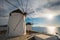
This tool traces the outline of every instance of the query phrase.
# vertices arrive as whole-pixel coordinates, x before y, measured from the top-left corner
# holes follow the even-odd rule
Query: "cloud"
[[[44,18],[50,14],[55,16],[60,15],[60,13],[58,13],[52,10],[48,9],[44,9],[44,10],[41,11],[43,12],[36,12],[32,14],[29,15],[31,16],[28,15],[27,17],[32,17],[33,18],[40,17],[44,17]]]
[[[27,5],[28,6],[28,9],[27,9],[28,11],[33,11],[33,10],[35,11],[35,10],[41,11],[41,10],[38,10],[40,8],[41,9],[42,7],[44,7],[45,4],[47,6],[47,4],[49,4],[49,2],[52,2],[52,4],[50,3],[52,5],[52,4],[58,4],[58,3],[54,3],[58,1],[59,2],[59,0],[53,0],[53,1],[51,0],[48,1],[47,0],[29,0]],[[8,12],[6,14],[8,13],[9,14],[9,12],[11,12],[12,10],[17,9],[15,7],[8,3],[5,0],[0,0],[0,4],[1,6],[0,7],[5,9],[5,10],[8,10],[6,12]],[[22,4],[19,5],[18,3],[17,0],[7,0],[13,4],[14,4],[15,6],[21,9],[21,6]],[[23,3],[23,7],[26,7],[27,0],[22,0]],[[18,1],[21,3],[21,0]],[[33,10],[30,10],[30,9],[33,9]],[[26,10],[26,9],[23,9]],[[4,5],[2,6],[2,5]],[[29,9],[29,10],[28,10]],[[5,14],[5,13],[4,14]]]
[[[0,17],[0,25],[7,25],[8,23],[8,18],[10,17]]]
[[[52,15],[57,16],[57,15],[60,15],[60,9],[59,8],[60,8],[60,6],[59,6],[60,4],[59,3],[60,1],[59,0],[49,0],[48,2],[47,0],[29,0],[29,2],[28,2],[28,9],[27,9],[28,11],[35,11],[36,12],[29,15],[27,17],[29,17],[30,18],[31,17],[31,18],[37,18],[38,17],[38,18],[47,18],[45,17],[47,14],[52,14]],[[5,1],[5,0],[0,0],[0,15],[9,15],[10,12],[18,8],[16,8]],[[9,0],[9,2],[10,2],[19,8],[19,9],[21,8],[21,4],[20,5],[18,3],[17,0]],[[23,4],[25,4],[26,3],[26,0],[23,0]],[[23,8],[25,8],[26,7],[26,5],[23,5]],[[21,0],[18,1],[21,2]],[[33,9],[33,10],[30,10],[30,9]],[[30,8],[30,9],[29,9]],[[26,10],[26,9],[25,9]],[[29,9],[29,10],[28,9]],[[3,20],[4,20],[4,19]]]

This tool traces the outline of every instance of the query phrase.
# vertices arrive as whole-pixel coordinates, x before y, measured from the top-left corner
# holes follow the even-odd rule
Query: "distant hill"
[[[7,27],[9,25],[0,25],[0,27]]]

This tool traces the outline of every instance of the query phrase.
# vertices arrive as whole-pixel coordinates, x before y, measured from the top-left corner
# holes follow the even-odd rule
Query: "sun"
[[[45,14],[45,18],[48,20],[53,20],[54,19],[54,15],[52,14]]]

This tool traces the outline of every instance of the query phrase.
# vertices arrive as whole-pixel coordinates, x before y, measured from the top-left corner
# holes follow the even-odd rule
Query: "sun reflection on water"
[[[53,26],[48,26],[47,29],[48,34],[52,34],[55,35],[57,31],[57,28]]]

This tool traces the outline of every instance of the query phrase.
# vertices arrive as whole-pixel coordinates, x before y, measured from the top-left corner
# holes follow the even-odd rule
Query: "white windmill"
[[[32,31],[32,26],[33,24],[29,22],[27,23],[26,24],[26,30],[28,31]]]
[[[26,28],[25,17],[30,14],[27,13],[34,13],[33,9],[31,12],[26,11],[28,10],[26,9],[30,10],[32,9],[28,8],[27,9],[28,5],[28,0],[27,1],[26,7],[24,10],[23,5],[23,4],[22,0],[21,1],[21,7],[22,5],[21,9],[23,10],[21,10],[16,6],[7,0],[5,0],[6,2],[15,7],[18,8],[18,9],[11,12],[10,13],[8,25],[9,29],[9,33],[8,31],[9,35],[10,36],[14,36],[25,35],[26,33]],[[18,4],[20,5],[20,4],[19,0],[17,0]]]

